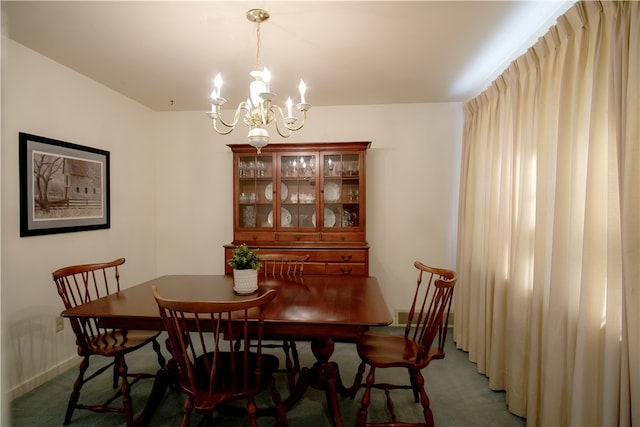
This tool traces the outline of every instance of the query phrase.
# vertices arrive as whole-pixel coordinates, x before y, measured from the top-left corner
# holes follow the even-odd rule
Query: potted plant
[[[234,291],[241,294],[249,294],[255,292],[258,288],[258,271],[262,265],[257,254],[257,249],[253,250],[249,249],[245,243],[235,248],[230,259],[226,262],[234,269]]]

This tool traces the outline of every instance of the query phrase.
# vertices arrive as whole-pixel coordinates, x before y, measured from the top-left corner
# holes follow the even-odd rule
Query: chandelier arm
[[[218,134],[223,135],[227,135],[231,133],[235,128],[239,121],[241,111],[244,110],[249,111],[249,107],[246,101],[242,101],[239,105],[234,115],[234,119],[232,123],[228,123],[223,120],[221,114],[220,105],[216,105],[215,118],[212,119],[214,129]],[[220,129],[217,125],[218,121],[219,122],[228,129]]]
[[[285,138],[287,138],[291,136],[293,132],[289,130],[288,132],[282,132],[277,122],[276,123],[276,127],[275,125],[278,134],[282,137]]]
[[[305,124],[306,123],[307,113],[306,111],[302,111],[302,121],[298,127],[288,126],[285,123],[286,128],[292,131],[297,131],[301,129]]]
[[[218,120],[219,119],[212,119],[213,127],[216,132],[221,135],[227,135],[231,133],[235,128],[236,127],[227,127],[227,129],[223,130],[219,129],[216,124]]]
[[[232,123],[228,123],[223,120],[222,115],[220,110],[220,106],[216,106],[216,112],[218,120],[227,128],[235,128],[239,120],[240,113],[243,109],[249,111],[246,101],[242,101],[239,105],[235,112],[233,121]]]
[[[276,122],[276,128],[279,134],[284,137],[288,137],[291,133],[299,130],[303,127],[306,121],[306,110],[302,110],[302,121],[299,126],[293,126],[294,121],[295,123],[296,118],[290,123],[292,124],[287,124],[287,120],[284,115],[282,108],[276,105],[272,105],[271,109],[274,113],[274,116],[279,116],[283,125],[285,129],[289,131],[287,136],[284,136],[280,130],[279,124],[277,119],[273,120]]]

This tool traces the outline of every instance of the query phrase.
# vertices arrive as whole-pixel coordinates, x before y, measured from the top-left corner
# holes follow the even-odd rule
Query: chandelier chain
[[[256,36],[257,34],[257,47],[256,52],[257,50],[256,57],[256,69],[259,69],[261,65],[260,56],[261,41],[260,22],[258,22],[257,25]]]

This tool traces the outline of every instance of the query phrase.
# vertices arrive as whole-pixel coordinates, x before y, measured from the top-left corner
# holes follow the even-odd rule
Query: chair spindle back
[[[308,259],[310,255],[269,254],[259,255],[265,277],[284,277],[303,276],[304,264]]]
[[[262,372],[262,328],[263,324],[262,307],[276,296],[276,290],[270,290],[258,297],[246,300],[218,302],[208,301],[182,301],[165,299],[160,296],[156,287],[151,287],[168,334],[171,352],[180,372],[180,385],[183,391],[193,398],[196,410],[204,410],[213,408],[219,403],[228,399],[230,395],[241,395],[263,383]],[[249,336],[256,341],[253,346],[258,357],[250,357]],[[241,346],[230,345],[238,340],[242,342]]]
[[[430,267],[416,260],[413,265],[419,270],[415,292],[405,328],[404,336],[417,342],[423,347],[417,358],[425,357],[431,353],[431,357],[438,358],[444,357],[444,348],[454,288],[457,280],[456,274],[452,271],[439,268]],[[437,347],[432,350],[431,348],[435,339],[438,335]]]
[[[125,263],[125,258],[120,258],[110,262],[78,265],[61,268],[52,273],[58,293],[66,309],[84,304],[107,295],[120,291],[120,275],[119,266]],[[104,334],[111,330],[98,327],[97,319],[93,318],[80,319],[76,318],[69,318],[73,330],[78,341],[79,353],[83,356],[87,343]]]

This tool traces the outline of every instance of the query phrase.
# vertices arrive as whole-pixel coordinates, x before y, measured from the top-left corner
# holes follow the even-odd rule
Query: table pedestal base
[[[303,368],[300,373],[295,387],[288,398],[283,401],[284,405],[287,410],[294,406],[303,396],[308,387],[325,391],[328,406],[330,411],[330,415],[334,426],[339,427],[343,426],[338,398],[338,394],[345,396],[351,396],[353,392],[353,388],[346,388],[342,382],[339,370],[338,364],[329,360],[335,349],[335,343],[331,338],[327,337],[326,338],[313,340],[311,344],[311,350],[317,360],[311,368]]]
[[[343,427],[338,398],[338,393],[342,396],[352,396],[355,385],[349,388],[345,387],[342,381],[337,363],[329,360],[335,349],[335,343],[331,338],[327,337],[322,339],[317,339],[311,342],[311,350],[317,360],[311,368],[302,368],[292,392],[283,402],[284,406],[287,411],[293,407],[302,398],[309,387],[319,390],[324,390],[333,425],[337,427]],[[178,383],[177,376],[177,369],[169,360],[167,367],[159,370],[145,408],[135,421],[135,426],[142,426],[148,423],[150,417],[158,407],[167,389],[173,387]],[[275,415],[274,408],[260,408],[258,413]],[[222,412],[233,413],[233,408],[221,408]]]
[[[160,404],[161,401],[166,392],[167,388],[171,388],[177,384],[176,374],[171,372],[166,367],[159,370],[156,375],[153,386],[146,404],[139,416],[134,421],[134,427],[146,426],[150,418]]]

